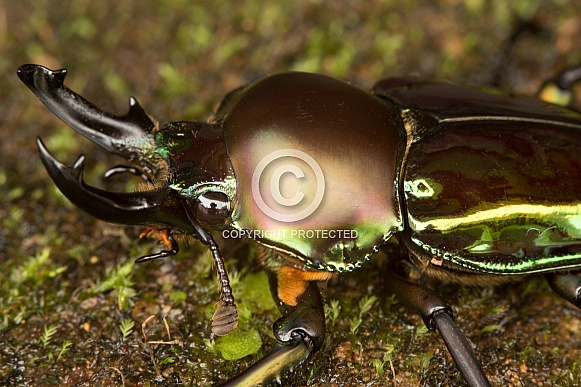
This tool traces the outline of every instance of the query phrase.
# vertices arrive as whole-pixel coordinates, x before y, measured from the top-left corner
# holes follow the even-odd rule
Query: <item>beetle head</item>
[[[18,70],[18,76],[52,112],[75,130],[111,153],[120,155],[137,165],[139,174],[151,183],[148,190],[131,193],[110,192],[86,185],[82,178],[85,157],[81,155],[71,167],[62,164],[51,155],[39,138],[37,142],[42,161],[54,182],[70,201],[93,216],[106,221],[124,224],[165,224],[185,232],[200,235],[200,223],[207,227],[218,227],[228,221],[230,213],[230,202],[235,194],[235,186],[224,144],[218,129],[210,124],[191,122],[172,122],[158,129],[158,124],[145,112],[134,98],[130,98],[130,107],[128,113],[122,116],[116,116],[101,110],[65,86],[66,70],[52,70],[36,65],[23,65]]]
[[[156,148],[155,152],[161,156],[167,163],[169,169],[167,179],[168,187],[187,201],[197,219],[208,228],[222,228],[228,224],[231,216],[232,204],[236,196],[236,182],[224,140],[221,126],[197,122],[169,122],[155,134]]]

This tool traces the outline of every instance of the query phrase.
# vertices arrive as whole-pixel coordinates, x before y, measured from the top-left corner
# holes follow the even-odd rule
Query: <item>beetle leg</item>
[[[407,281],[391,273],[386,285],[388,290],[396,295],[397,299],[409,310],[420,315],[429,330],[437,330],[444,341],[457,366],[464,378],[470,386],[491,386],[477,357],[463,334],[453,321],[454,315],[452,310],[442,298],[421,286]]]
[[[324,308],[320,292],[316,281],[304,281],[304,291],[297,297],[295,306],[283,302],[279,296],[279,288],[284,287],[284,276],[280,276],[277,272],[267,271],[271,292],[276,303],[283,316],[273,324],[273,330],[275,337],[282,342],[274,345],[273,349],[256,363],[237,376],[227,382],[222,386],[255,386],[260,383],[265,383],[279,377],[285,372],[301,363],[321,347],[325,333],[325,323]]]
[[[165,250],[162,250],[157,253],[146,255],[139,258],[134,261],[137,263],[141,263],[152,260],[160,258],[164,258],[175,255],[179,252],[179,246],[175,240],[172,235],[173,231],[172,229],[164,229],[160,230],[155,228],[148,228],[140,234],[140,238],[149,237],[153,235],[159,239],[160,243],[163,243],[169,249]]]
[[[271,293],[283,317],[276,321],[273,326],[273,330],[276,338],[283,342],[289,342],[295,339],[299,335],[312,342],[311,345],[313,352],[318,350],[321,346],[325,335],[325,325],[324,306],[316,280],[312,280],[304,279],[299,281],[296,277],[292,279],[294,288],[300,282],[301,292],[291,299],[286,299],[286,290],[289,286],[284,283],[289,281],[289,276],[284,267],[273,273],[268,270]]]
[[[547,274],[546,277],[551,287],[558,295],[579,308],[581,308],[581,276],[573,274]]]

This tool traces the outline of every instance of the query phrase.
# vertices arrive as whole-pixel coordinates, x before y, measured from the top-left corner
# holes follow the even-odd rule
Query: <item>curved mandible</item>
[[[41,139],[37,137],[37,142],[42,162],[53,180],[61,192],[74,204],[83,210],[99,219],[110,222],[130,225],[153,224],[163,223],[176,226],[187,232],[193,231],[190,223],[183,213],[181,205],[171,206],[170,190],[157,190],[129,193],[105,191],[86,184],[83,180],[82,176],[84,165],[85,156],[80,156],[73,165],[69,167],[55,159],[46,148]]]
[[[120,155],[131,161],[139,160],[141,164],[155,170],[154,166],[143,160],[143,150],[154,146],[153,131],[157,125],[132,96],[129,101],[129,110],[125,115],[117,116],[101,110],[65,86],[64,82],[67,73],[66,69],[52,70],[42,66],[33,64],[24,64],[17,71],[18,76],[53,113],[79,133],[102,147],[109,152]]]

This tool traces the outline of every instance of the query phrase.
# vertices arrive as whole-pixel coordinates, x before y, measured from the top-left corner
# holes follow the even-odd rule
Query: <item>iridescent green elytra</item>
[[[578,267],[581,263],[581,114],[536,101],[518,100],[451,85],[418,83],[407,87],[385,91],[381,94],[400,107],[410,141],[402,169],[402,183],[410,245],[423,266],[458,271],[504,275],[530,273]]]

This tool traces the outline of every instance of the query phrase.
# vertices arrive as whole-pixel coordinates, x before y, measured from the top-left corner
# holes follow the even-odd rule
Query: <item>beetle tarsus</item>
[[[176,255],[179,251],[179,245],[175,240],[172,235],[174,230],[170,229],[159,229],[150,227],[146,229],[140,234],[140,238],[154,236],[158,238],[160,244],[164,244],[168,249],[159,251],[159,252],[143,256],[135,260],[135,263],[143,263],[148,261],[157,259],[164,258]]]
[[[500,52],[497,61],[490,84],[496,87],[500,86],[504,77],[506,76],[506,69],[507,69],[512,55],[515,49],[514,47],[522,37],[526,35],[539,36],[549,41],[550,36],[537,20],[533,19],[531,20],[520,20],[516,25],[510,36],[504,44],[504,48]]]
[[[179,250],[163,250],[159,252],[147,255],[141,257],[136,259],[135,262],[139,264],[153,260],[164,258],[165,258],[176,255]]]
[[[151,254],[140,257],[135,260],[135,263],[142,263],[153,260],[158,259],[165,258],[176,255],[179,251],[179,248],[176,242],[175,247],[169,250],[162,250],[156,253]],[[175,242],[172,237],[172,240],[175,244]]]

